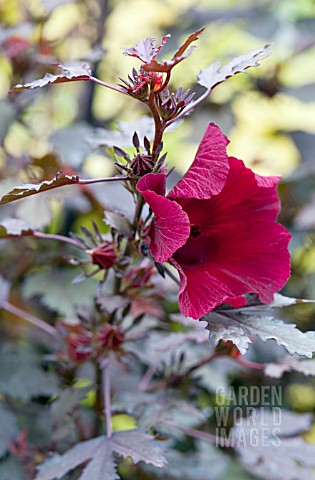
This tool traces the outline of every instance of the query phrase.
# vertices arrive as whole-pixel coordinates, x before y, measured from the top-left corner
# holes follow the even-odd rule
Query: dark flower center
[[[191,227],[190,236],[193,238],[198,238],[201,234],[200,229],[198,225],[192,225]]]

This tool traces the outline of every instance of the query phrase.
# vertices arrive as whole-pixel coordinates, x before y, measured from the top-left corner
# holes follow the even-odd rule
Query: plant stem
[[[245,367],[262,371],[265,369],[265,364],[261,364],[247,360],[242,356],[240,356],[235,358],[231,357],[231,358],[239,364]]]
[[[142,378],[138,386],[138,390],[141,392],[145,392],[148,388],[149,385],[151,381],[155,371],[155,367],[151,366],[150,366]]]
[[[91,179],[78,179],[78,184],[82,184],[82,185],[98,183],[106,182],[119,181],[128,180],[130,176],[126,175],[120,175],[122,176],[117,176],[101,178]]]
[[[154,92],[151,92],[148,102],[148,105],[152,113],[155,125],[155,135],[152,150],[152,155],[153,161],[155,158],[157,149],[162,140],[163,133],[165,128],[162,122],[156,105]]]
[[[89,76],[89,80],[104,87],[108,88],[123,94],[128,95],[128,93],[122,89],[113,85],[111,85],[102,81],[95,77],[91,76],[90,78]]]
[[[78,241],[74,239],[60,235],[56,234],[51,234],[40,232],[34,231],[36,232],[33,232],[32,236],[38,238],[49,239],[53,240],[60,241],[70,244],[75,247],[79,248],[86,251],[86,247]]]
[[[139,195],[138,198],[136,208],[132,225],[136,233],[138,226],[138,225],[141,215],[143,207],[145,203],[144,199],[142,195]]]
[[[112,435],[111,414],[111,400],[110,377],[110,362],[108,358],[103,361],[102,365],[103,375],[103,382],[104,404],[104,411],[106,423],[106,434],[109,439]]]
[[[57,329],[31,314],[17,307],[6,301],[0,305],[0,308],[3,308],[4,310],[25,320],[49,334],[54,336],[58,333]]]
[[[192,103],[184,108],[180,114],[166,122],[165,127],[166,128],[170,126],[174,121],[176,121],[185,115],[192,110],[200,103],[210,95],[211,91],[214,86],[212,88],[208,89],[197,99]]]
[[[181,432],[189,436],[197,439],[214,443],[218,446],[225,447],[229,447],[230,445],[229,440],[225,439],[226,438],[221,438],[216,435],[206,432],[201,431],[193,428],[184,426],[180,426],[171,422],[166,421],[162,423],[167,426],[176,431],[177,431]]]
[[[191,367],[186,374],[189,374],[198,369],[209,363],[220,356],[222,356],[227,355],[223,352],[214,352],[203,360],[201,361],[197,364]]]
[[[102,414],[102,369],[99,364],[99,362],[95,362],[95,392],[94,411],[95,415],[94,422],[94,436],[95,436],[99,435],[100,431],[100,417]]]

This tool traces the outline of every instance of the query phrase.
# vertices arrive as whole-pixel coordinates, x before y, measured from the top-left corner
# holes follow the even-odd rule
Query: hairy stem
[[[17,307],[6,301],[0,305],[0,308],[2,308],[6,311],[13,314],[14,315],[23,319],[42,330],[51,335],[57,335],[58,332],[57,329],[31,314]]]

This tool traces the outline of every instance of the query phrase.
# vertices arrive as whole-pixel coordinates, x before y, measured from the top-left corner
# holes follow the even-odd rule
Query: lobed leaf
[[[278,363],[270,363],[266,365],[265,370],[266,375],[277,379],[281,378],[284,373],[287,372],[293,371],[301,373],[307,376],[315,376],[315,359],[309,360],[302,360],[298,358],[294,357],[286,357],[282,362]]]
[[[36,476],[35,480],[50,480],[62,478],[66,473],[92,458],[100,445],[104,443],[105,437],[101,436],[90,440],[79,443],[70,449],[63,455],[56,454],[47,460],[39,467],[37,476]]]
[[[260,65],[259,62],[270,55],[270,45],[266,44],[265,46],[252,50],[245,54],[238,56],[222,67],[220,62],[218,61],[213,62],[209,67],[203,70],[197,75],[198,83],[210,92],[213,88],[227,79],[239,73],[245,73],[245,70],[251,67],[255,67]]]
[[[137,429],[138,430],[134,430],[115,432],[111,440],[112,448],[114,451],[125,458],[130,457],[134,463],[138,463],[140,461],[144,461],[145,463],[152,464],[157,467],[164,467],[167,463],[162,450],[153,436],[149,435],[142,431]]]
[[[155,40],[152,36],[145,39],[141,39],[134,47],[124,49],[124,55],[132,56],[137,58],[143,62],[148,63],[152,61],[158,54],[162,49],[170,36],[171,35],[167,35],[161,38],[161,44],[158,48],[154,46]]]
[[[170,61],[165,61],[159,62],[155,60],[155,56],[149,61],[151,62],[146,62],[143,66],[144,71],[150,72],[169,72],[175,66],[190,55],[193,51],[195,47],[193,46],[188,49],[192,42],[196,41],[199,37],[200,34],[204,31],[205,27],[204,27],[191,34],[175,53]]]
[[[68,185],[77,184],[79,181],[79,177],[75,175],[70,176],[65,174],[60,170],[52,180],[44,181],[38,184],[23,184],[22,186],[16,187],[11,191],[0,199],[0,205],[6,204],[29,196],[49,190],[63,186]]]
[[[296,434],[311,427],[312,415],[305,415],[297,414],[283,410],[279,414],[279,418],[276,420],[271,410],[255,411],[251,417],[245,417],[237,422],[237,426],[233,430],[233,439],[242,465],[250,472],[256,476],[268,480],[308,480],[315,479],[314,469],[315,465],[315,446]]]
[[[91,70],[89,66],[84,64],[80,65],[64,66],[61,64],[57,64],[61,71],[60,73],[55,75],[48,73],[42,78],[26,84],[19,84],[13,87],[10,91],[10,93],[17,92],[24,90],[31,90],[43,87],[52,84],[69,82],[78,81],[90,80],[91,76]]]
[[[231,313],[230,315],[213,312],[204,317],[209,322],[210,337],[217,345],[220,340],[227,341],[231,341],[235,344],[242,354],[246,353],[253,336],[257,336],[265,342],[270,339],[276,340],[277,344],[285,347],[290,354],[296,354],[311,358],[315,348],[315,332],[311,331],[304,333],[297,329],[294,324],[287,324],[282,321],[270,316],[252,317],[240,318],[240,315]]]
[[[109,448],[109,442],[105,440],[99,447],[96,451],[92,459],[84,470],[82,474],[79,478],[79,480],[98,480],[102,479],[111,480],[120,480],[116,470],[116,465],[112,454],[112,450]]]
[[[80,480],[99,480],[102,478],[109,480],[115,480],[119,479],[116,472],[115,463],[113,452],[117,453],[125,458],[131,457],[134,463],[136,463],[141,460],[159,467],[165,466],[167,462],[161,449],[153,437],[139,430],[126,431],[116,432],[109,438],[102,436],[80,443],[76,445],[62,455],[56,454],[45,462],[40,466],[35,480],[47,480],[60,479],[71,470],[90,460],[79,479]]]

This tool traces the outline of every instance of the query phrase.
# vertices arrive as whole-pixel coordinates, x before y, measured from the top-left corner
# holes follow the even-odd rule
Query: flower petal
[[[168,260],[176,250],[184,245],[190,234],[190,226],[189,219],[187,215],[179,204],[160,195],[149,189],[145,191],[145,187],[151,187],[161,192],[161,177],[158,179],[153,178],[164,174],[149,174],[141,178],[137,184],[137,188],[151,208],[155,216],[151,224],[149,235],[150,239],[150,251],[157,262],[164,262]]]
[[[193,318],[199,318],[217,306],[243,294],[251,292],[257,293],[262,301],[266,303],[272,301],[274,293],[282,288],[290,274],[290,264],[287,246],[291,235],[280,225],[274,221],[279,210],[279,203],[274,179],[258,182],[255,174],[244,166],[240,160],[230,158],[230,171],[226,184],[221,193],[208,200],[177,200],[188,214],[191,224],[198,226],[199,235],[195,237],[191,236],[183,247],[174,254],[173,261],[180,274],[181,284],[179,302],[182,313]]]
[[[143,176],[137,183],[137,188],[140,193],[142,193],[148,190],[152,191],[158,194],[158,195],[165,196],[166,184],[166,172],[162,172],[164,173],[156,173],[158,174],[149,173]]]
[[[201,142],[193,163],[185,175],[172,190],[167,197],[174,198],[187,198],[208,199],[220,192],[225,184],[229,169],[228,158],[226,151],[226,147],[229,142],[217,125],[210,123]]]

